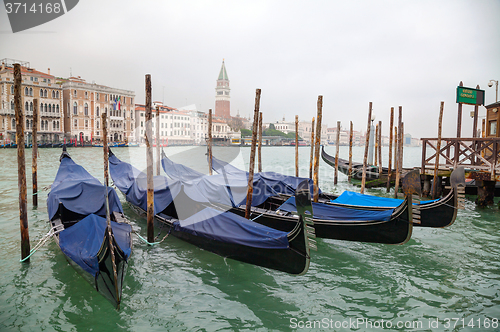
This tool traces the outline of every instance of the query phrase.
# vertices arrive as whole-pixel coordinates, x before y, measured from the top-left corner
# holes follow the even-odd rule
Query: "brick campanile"
[[[227,118],[231,118],[230,111],[230,94],[229,81],[226,70],[225,65],[223,59],[222,65],[217,82],[216,91],[216,97],[215,110],[214,114],[216,117]]]

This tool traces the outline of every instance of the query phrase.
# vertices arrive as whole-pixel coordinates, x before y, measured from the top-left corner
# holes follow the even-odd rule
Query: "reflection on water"
[[[310,270],[305,276],[293,276],[220,257],[172,237],[157,246],[149,247],[135,237],[132,255],[124,282],[122,309],[117,311],[70,267],[54,242],[49,242],[34,255],[29,264],[19,264],[20,252],[16,150],[0,150],[3,166],[0,172],[0,226],[0,249],[2,253],[0,260],[0,330],[106,331],[119,329],[128,331],[149,330],[167,331],[216,330],[290,330],[291,319],[306,321],[329,319],[336,321],[362,318],[374,321],[385,319],[393,322],[422,321],[438,318],[442,331],[445,318],[484,319],[500,318],[500,265],[499,212],[497,208],[477,209],[471,201],[466,201],[466,210],[459,210],[457,220],[451,227],[444,229],[415,228],[411,240],[403,246],[360,243],[318,239],[318,252],[313,252]],[[262,147],[263,169],[293,175],[295,171],[294,147]],[[207,174],[206,147],[169,147],[164,150],[170,158]],[[48,231],[45,190],[40,196],[38,209],[33,210],[29,196],[29,227],[32,246]],[[42,188],[51,184],[57,171],[60,149],[40,149],[38,187]],[[102,150],[95,148],[70,148],[69,153],[92,174],[102,180]],[[248,168],[250,148],[226,148],[214,147],[214,156],[242,168]],[[333,186],[333,169],[320,161],[320,186],[326,191],[359,190],[347,184],[347,178],[340,173],[338,186]],[[113,150],[120,159],[131,162],[141,170],[146,167],[145,148],[117,149]],[[121,196],[125,211],[135,229],[144,234],[146,225],[145,217],[136,215]],[[417,166],[420,162],[420,149],[410,148],[405,151],[404,167]],[[309,147],[300,147],[300,176],[307,176],[309,168]],[[353,154],[355,160],[362,160],[363,148],[356,147]],[[369,189],[369,193],[386,196],[385,189]],[[27,160],[28,185],[31,186],[31,160]],[[348,156],[348,147],[341,147],[341,156]],[[335,147],[327,147],[327,152],[335,154]],[[482,330],[469,328],[463,330]]]

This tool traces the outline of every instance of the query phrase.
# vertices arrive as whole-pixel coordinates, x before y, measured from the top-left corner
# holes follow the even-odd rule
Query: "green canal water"
[[[474,197],[468,197],[464,210],[459,210],[456,222],[446,229],[426,229],[414,228],[411,240],[404,245],[397,246],[318,239],[318,252],[313,252],[309,272],[303,276],[295,276],[222,258],[172,237],[157,246],[149,247],[134,236],[132,255],[124,282],[122,308],[118,312],[71,268],[54,242],[50,241],[33,255],[29,264],[20,263],[20,230],[19,223],[16,149],[0,150],[0,331],[287,331],[291,330],[376,331],[500,331],[500,212],[497,207],[478,209],[473,202]],[[294,147],[264,147],[262,152],[264,169],[294,174]],[[29,228],[32,247],[48,230],[46,200],[48,191],[42,191],[38,209],[33,209],[29,190],[28,206]],[[38,164],[38,184],[41,189],[51,184],[57,171],[61,149],[41,149]],[[103,175],[102,150],[98,148],[69,148],[69,154],[102,182]],[[200,171],[208,172],[203,148],[183,147],[169,147],[165,151],[173,160],[184,163]],[[349,185],[344,175],[339,175],[339,185],[333,186],[333,169],[320,161],[320,185],[324,191],[339,193],[346,189],[360,191]],[[216,148],[214,155],[226,160],[235,158],[234,164],[242,167],[248,164],[249,148]],[[117,156],[143,169],[146,164],[144,148],[116,148]],[[146,219],[135,214],[120,194],[126,214],[136,229],[145,235]],[[407,148],[405,152],[405,166],[419,166],[420,148]],[[307,177],[309,166],[309,147],[300,147],[300,174]],[[31,150],[27,150],[28,187],[31,186]],[[354,148],[354,160],[361,160],[363,148]],[[368,193],[384,196],[386,190],[372,189]],[[347,147],[341,147],[341,157],[348,157]],[[326,147],[329,153],[335,154],[335,147]]]

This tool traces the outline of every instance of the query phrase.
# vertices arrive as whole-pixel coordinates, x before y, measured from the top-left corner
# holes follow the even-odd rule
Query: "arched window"
[[[96,121],[96,128],[99,129],[99,121]]]
[[[12,125],[11,130],[12,130],[16,127],[16,123],[15,119],[12,119]]]
[[[77,96],[77,90],[74,90],[73,94],[75,99]]]
[[[52,104],[52,112],[54,112],[55,114],[56,110],[56,105],[54,104]]]
[[[100,116],[99,112],[99,108],[97,105],[96,110],[96,116],[99,117]]]
[[[52,112],[52,106],[50,103],[48,106],[48,111],[49,113]]]
[[[33,96],[33,90],[31,87],[29,90],[29,95],[32,96]]]
[[[44,107],[42,106],[44,106],[42,102],[40,105],[40,112],[43,112]]]
[[[88,116],[88,105],[86,102],[84,105],[84,115],[87,116]]]
[[[55,130],[56,126],[56,121],[53,121],[52,126],[53,124],[53,130]]]
[[[25,87],[25,95],[28,96],[29,96],[29,92],[28,87]]]
[[[56,91],[56,99],[59,99],[59,91]]]
[[[30,127],[33,128],[33,120],[30,120]]]
[[[52,90],[52,98],[55,99],[55,92],[56,91]]]
[[[45,129],[48,130],[49,129],[48,125],[48,121],[46,119],[45,122]]]
[[[44,106],[44,111],[47,112],[48,111],[47,108],[48,105],[46,103]]]
[[[41,121],[41,130],[44,130],[44,121]]]
[[[13,96],[14,92],[14,85],[11,85],[11,93]]]
[[[33,102],[30,102],[30,107],[29,108],[30,112],[33,112]]]
[[[44,91],[44,96],[46,99],[48,94],[46,88]]]
[[[57,122],[57,127],[58,131],[60,127],[60,124],[58,120]]]
[[[29,106],[28,102],[25,102],[25,111],[28,111],[29,110]]]
[[[73,114],[76,115],[77,115],[78,111],[78,109],[77,102],[74,102],[73,107]]]
[[[56,112],[59,113],[60,111],[59,105],[56,105]]]
[[[11,110],[14,110],[15,108],[14,102],[12,100],[11,102]]]
[[[26,129],[29,129],[29,121],[27,118],[26,123]]]
[[[40,97],[43,97],[43,89],[40,89]]]
[[[88,93],[89,92],[85,91],[85,99],[88,99]]]

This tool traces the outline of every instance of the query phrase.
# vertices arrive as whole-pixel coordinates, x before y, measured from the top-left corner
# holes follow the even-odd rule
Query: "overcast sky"
[[[467,88],[479,86],[486,91],[486,105],[495,102],[495,88],[486,86],[491,79],[500,80],[500,0],[364,1],[207,1],[172,1],[82,0],[68,13],[50,22],[23,32],[12,34],[5,8],[0,8],[0,58],[12,58],[30,62],[33,68],[43,71],[50,67],[53,75],[67,77],[71,74],[95,83],[136,91],[136,103],[144,103],[144,74],[152,74],[153,98],[173,107],[195,104],[198,109],[206,112],[215,106],[215,84],[224,58],[231,86],[231,114],[247,117],[253,113],[256,88],[262,88],[261,109],[265,122],[280,120],[283,116],[291,122],[297,114],[300,120],[310,120],[316,113],[317,95],[323,95],[323,122],[334,128],[339,120],[346,129],[353,120],[355,130],[366,130],[368,103],[372,101],[376,119],[383,122],[384,135],[388,134],[390,108],[402,106],[406,132],[415,137],[436,137],[440,102],[445,101],[443,137],[455,136],[457,119],[456,87],[461,80]],[[473,107],[464,105],[463,136],[472,136],[472,122],[469,114]],[[485,115],[485,108],[480,106],[480,116]]]

